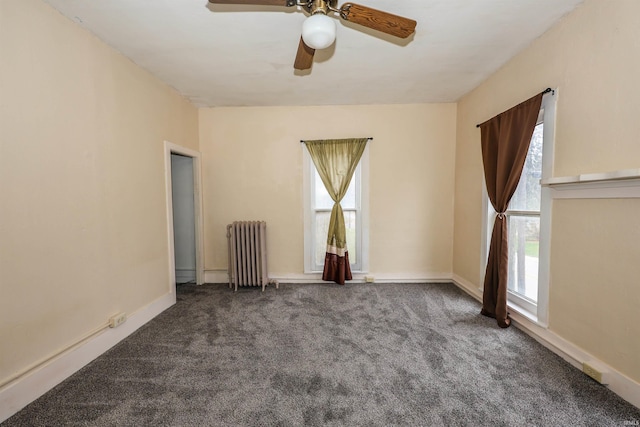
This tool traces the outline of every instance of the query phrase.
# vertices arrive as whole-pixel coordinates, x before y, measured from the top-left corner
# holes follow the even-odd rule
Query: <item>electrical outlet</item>
[[[109,318],[109,327],[112,328],[118,327],[120,325],[125,322],[127,318],[125,313],[119,313]]]
[[[374,276],[365,276],[365,283],[374,283],[375,279],[374,280]]]
[[[608,384],[608,381],[606,379],[606,371],[592,362],[583,362],[583,372],[590,377],[596,381],[601,384]]]

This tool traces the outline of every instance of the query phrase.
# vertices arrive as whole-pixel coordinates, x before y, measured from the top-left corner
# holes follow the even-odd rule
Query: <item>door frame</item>
[[[169,279],[170,292],[174,293],[176,286],[175,253],[173,212],[172,183],[171,154],[178,154],[193,159],[194,191],[194,207],[196,267],[196,284],[200,285],[204,283],[204,266],[203,259],[204,249],[203,232],[204,228],[203,223],[203,204],[202,195],[201,164],[201,153],[197,151],[172,143],[168,141],[164,141],[165,173],[165,186],[166,202],[167,224],[167,233],[169,253],[169,260],[168,260],[170,280]]]

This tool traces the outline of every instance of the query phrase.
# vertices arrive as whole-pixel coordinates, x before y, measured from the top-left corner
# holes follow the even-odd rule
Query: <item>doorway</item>
[[[167,194],[167,206],[170,278],[171,292],[179,284],[192,283],[203,284],[202,253],[202,228],[200,170],[200,153],[165,141],[165,167]]]
[[[171,153],[172,206],[173,210],[174,260],[175,264],[175,279],[177,285],[196,282],[196,252],[195,229],[194,188],[193,158],[179,154]]]

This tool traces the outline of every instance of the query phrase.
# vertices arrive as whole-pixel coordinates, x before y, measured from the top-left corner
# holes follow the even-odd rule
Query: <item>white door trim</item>
[[[167,223],[167,233],[169,252],[169,256],[170,292],[175,293],[176,280],[175,279],[175,251],[173,223],[172,185],[171,168],[171,153],[193,158],[194,188],[195,237],[196,239],[196,282],[199,286],[204,283],[204,270],[203,257],[204,251],[203,232],[204,228],[203,223],[203,206],[202,195],[201,166],[201,153],[197,151],[166,141],[164,143],[165,167],[165,184]]]

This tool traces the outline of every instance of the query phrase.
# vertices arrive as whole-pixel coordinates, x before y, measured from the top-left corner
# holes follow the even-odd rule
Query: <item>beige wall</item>
[[[164,172],[163,140],[194,148],[198,146],[197,110],[172,90],[39,0],[3,0],[0,4],[0,194],[0,384],[32,364],[59,351],[106,322],[108,317],[119,311],[133,313],[169,291]]]
[[[366,136],[374,137],[370,149],[370,272],[378,277],[449,277],[452,268],[453,214],[453,179],[456,109],[454,104],[429,105],[217,108],[200,110],[200,146],[203,157],[205,206],[205,265],[208,270],[227,270],[226,224],[239,219],[265,219],[268,225],[269,270],[272,277],[303,274],[303,176],[301,139],[315,139]]]
[[[609,200],[558,200],[554,202],[553,222],[553,257],[552,264],[553,282],[550,306],[552,318],[552,328],[560,335],[570,337],[579,347],[587,349],[601,360],[607,361],[636,380],[640,380],[640,321],[638,317],[640,305],[640,218],[640,199],[613,199]]]
[[[637,118],[640,107],[640,56],[640,27],[636,24],[640,11],[640,2],[633,0],[587,1],[459,102],[457,123],[454,273],[476,285],[480,284],[482,208],[482,173],[479,132],[475,125],[528,98],[547,87],[557,87],[559,91],[556,136],[554,177],[640,167],[640,122]],[[637,201],[603,200],[565,200],[555,202],[552,220],[550,311],[549,315],[550,329],[635,380],[640,381],[639,347],[640,327],[636,308],[640,305],[638,223],[640,205]]]
[[[225,224],[237,219],[265,219],[269,225],[270,271],[275,276],[299,275],[303,272],[302,139],[373,136],[370,155],[370,272],[378,277],[428,277],[455,273],[477,286],[481,282],[482,172],[477,124],[550,86],[559,88],[555,176],[639,167],[640,97],[634,96],[640,88],[640,27],[636,25],[640,4],[637,0],[588,1],[456,105],[400,105],[392,106],[217,108],[199,112],[179,95],[38,0],[3,0],[0,4],[0,335],[0,382],[73,343],[119,311],[134,312],[169,291],[163,156],[163,140],[202,150],[205,205],[205,268],[226,271]],[[639,229],[640,205],[637,200],[562,200],[554,205],[549,328],[634,379],[640,381],[637,308],[640,304]]]

